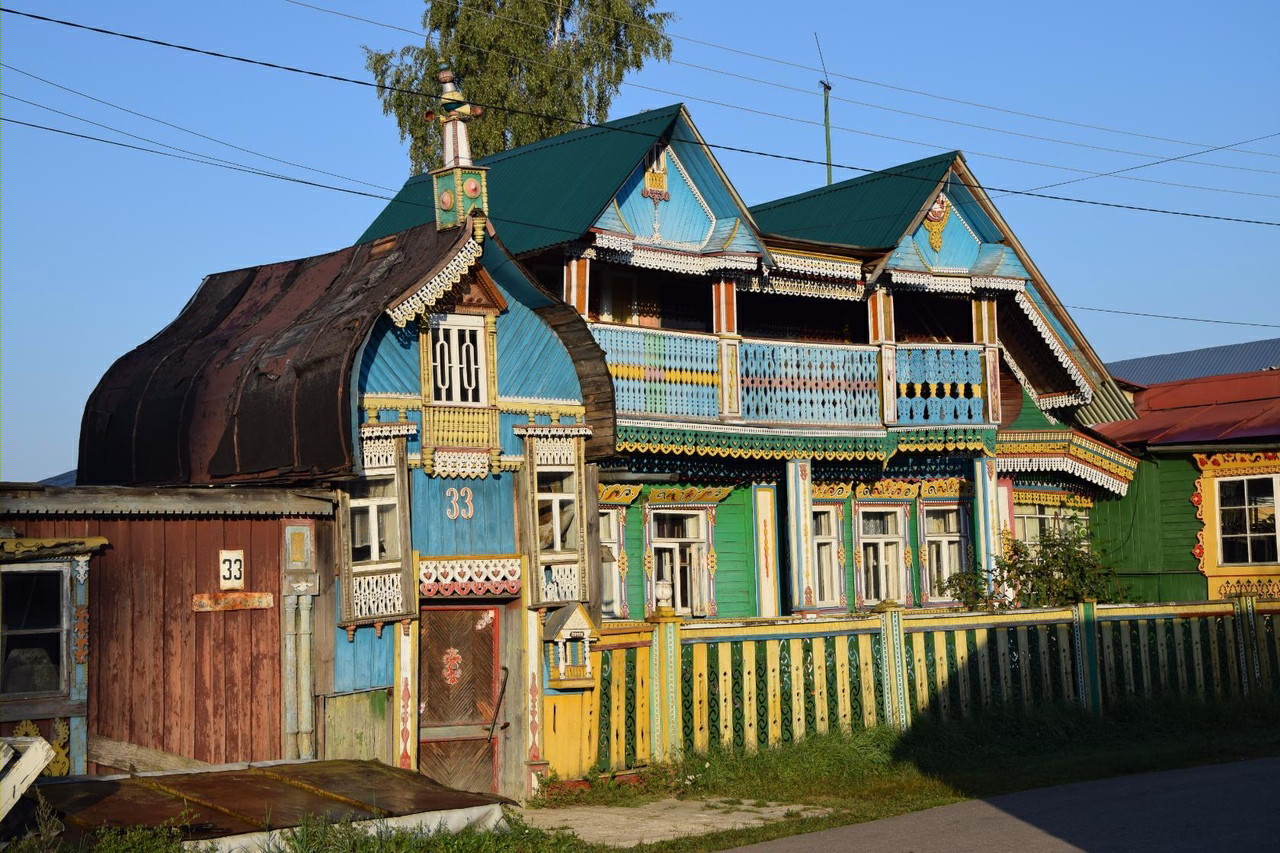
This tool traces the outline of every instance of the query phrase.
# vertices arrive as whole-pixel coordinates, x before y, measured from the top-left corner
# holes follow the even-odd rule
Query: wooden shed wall
[[[281,554],[285,519],[250,517],[115,517],[12,520],[21,535],[36,537],[106,536],[111,546],[91,561],[89,581],[90,599],[89,732],[212,763],[281,759]],[[218,591],[218,550],[244,549],[246,562],[245,591],[272,592],[276,605],[271,609],[193,613],[192,595]]]

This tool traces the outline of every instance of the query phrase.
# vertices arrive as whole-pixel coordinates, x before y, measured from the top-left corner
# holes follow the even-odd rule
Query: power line
[[[1070,120],[1034,113],[1006,108],[974,101],[947,96],[861,77],[835,72],[832,76],[860,83],[956,104],[984,109],[1024,118],[1028,118],[1075,127],[1189,146],[1204,147],[1209,143],[1200,143]],[[669,37],[743,56],[810,72],[818,72],[822,69],[800,63],[670,32]],[[1236,152],[1280,159],[1280,154],[1268,152],[1239,150]],[[551,6],[555,0],[540,0],[546,5]],[[619,18],[603,15],[606,19],[621,22]],[[300,5],[307,5],[294,0],[285,0]],[[652,32],[656,28],[648,27]]]
[[[1152,163],[1117,171],[1126,171],[1166,162],[1186,160],[1190,164],[1263,174],[1280,175],[1280,171],[1233,165],[1189,160],[1195,153],[1172,158],[1163,158],[1159,155],[1100,146],[992,127],[986,125],[950,119],[832,95],[831,99],[856,105],[979,130],[1002,133],[1036,140],[1120,154],[1156,159]],[[727,102],[713,100],[624,80],[620,84],[629,87],[770,117],[817,126],[826,126],[823,122],[782,115]],[[760,85],[768,86],[813,97],[820,96],[808,89],[676,59],[669,59],[670,63],[718,74]],[[289,3],[317,11],[431,39],[429,33],[342,12],[298,0],[284,0]],[[1011,157],[969,149],[970,154],[1040,167],[1080,173],[1092,177],[1109,176],[1115,174]],[[1206,191],[1274,198],[1280,197],[1263,193],[1125,176],[1125,180]],[[834,130],[949,151],[951,147],[876,133],[859,128],[833,125]],[[476,45],[457,39],[457,45],[470,49],[561,70],[564,66]],[[540,26],[494,12],[485,12],[481,14],[532,28]],[[1209,150],[1227,149],[1232,146],[1217,146]]]
[[[0,61],[0,67],[18,73],[56,88],[133,115],[229,148],[293,167],[392,192],[394,189],[353,178],[280,158],[234,144],[171,122],[120,105],[88,94],[21,69]]]
[[[120,38],[217,58],[334,81],[433,99],[435,95],[414,90],[379,85],[373,82],[224,53],[115,31],[0,7],[2,12]],[[1280,227],[1280,222],[1158,208],[1120,203],[1060,196],[1007,188],[991,187],[991,191],[1021,196],[1107,208],[1237,223]],[[476,102],[477,106],[612,132],[622,132],[648,136],[642,132],[597,122],[567,119],[563,117],[497,104],[484,104]],[[736,146],[690,139],[681,141],[705,144],[708,148],[811,165],[825,165],[824,161]],[[877,173],[883,177],[903,177],[919,180],[928,180],[919,176],[846,164],[832,163],[833,167],[870,174]]]
[[[145,153],[177,159],[307,186],[422,208],[435,210],[433,206],[349,188],[324,184],[290,176],[276,174],[228,163],[187,156],[47,126],[0,116],[0,122],[13,124],[63,135],[82,140],[96,142]],[[1267,328],[1280,328],[1280,324],[1272,324],[1170,315],[1073,305],[1063,305],[1072,309],[1160,319]],[[530,222],[491,215],[486,212],[487,217],[494,221],[543,228],[577,236],[578,232],[544,223]]]

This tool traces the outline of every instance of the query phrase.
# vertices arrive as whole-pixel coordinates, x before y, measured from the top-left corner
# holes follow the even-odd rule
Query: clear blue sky
[[[1280,132],[1280,81],[1274,43],[1280,12],[1275,2],[1175,2],[977,3],[723,2],[661,3],[679,15],[671,33],[805,65],[817,65],[813,31],[819,31],[833,85],[832,122],[833,142],[836,163],[877,169],[959,148],[986,187],[1028,189],[1082,176],[1039,163],[1104,173],[1198,150],[1193,146],[1022,117],[852,79],[1211,147]],[[6,123],[3,127],[0,476],[7,480],[38,479],[74,468],[83,402],[111,362],[170,322],[208,273],[329,251],[352,243],[385,203],[75,139]],[[370,89],[178,52],[4,14],[1,21],[3,117],[156,147],[13,99],[22,98],[177,147],[298,177],[390,195],[408,175],[405,149]],[[996,202],[1065,304],[1280,324],[1276,263],[1280,229],[1006,196]],[[14,1],[9,7],[174,42],[368,80],[360,46],[399,47],[411,36],[276,0],[189,4],[135,0],[107,3]],[[821,160],[823,148],[818,73],[676,38],[673,59],[804,89],[801,93],[675,64],[650,64],[624,87],[612,117],[684,100],[708,141]],[[1280,222],[1280,136],[1243,146],[1261,154],[1222,151],[1126,173],[1131,177],[1235,192],[1230,193],[1103,177],[1045,191],[1066,196]],[[1147,319],[1076,310],[1074,316],[1104,360],[1278,336],[1280,330]],[[821,185],[824,168],[725,152],[721,162],[748,204]],[[13,68],[257,152],[376,185],[371,187],[253,156],[98,104],[17,73]],[[419,1],[315,0],[316,4],[414,29],[423,8]],[[837,169],[837,180],[862,172]]]

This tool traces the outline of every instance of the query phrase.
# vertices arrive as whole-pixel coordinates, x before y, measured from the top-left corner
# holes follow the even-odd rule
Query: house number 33
[[[445,496],[449,501],[449,505],[444,512],[449,520],[455,520],[460,517],[464,519],[470,519],[474,516],[473,493],[469,486],[459,489],[451,487],[445,490]]]

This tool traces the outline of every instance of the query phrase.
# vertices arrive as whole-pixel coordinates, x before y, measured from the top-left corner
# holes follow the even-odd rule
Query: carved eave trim
[[[598,487],[598,503],[613,506],[626,506],[632,504],[642,491],[642,485],[622,484],[606,484],[600,483]]]
[[[386,438],[417,435],[419,431],[419,426],[415,421],[407,421],[373,422],[368,422],[360,424],[360,433],[362,438]]]
[[[861,282],[839,281],[817,278],[806,278],[766,271],[764,276],[744,276],[736,279],[736,289],[745,292],[757,292],[859,301],[866,299],[867,286]]]
[[[592,434],[591,428],[581,425],[516,425],[512,427],[513,433],[522,437],[551,438],[580,437],[589,438]]]
[[[755,253],[698,253],[638,244],[631,236],[605,232],[593,232],[594,245],[581,249],[577,256],[643,268],[698,275],[727,270],[758,271],[760,264],[760,255]]]
[[[1025,472],[1054,472],[1065,473],[1123,496],[1136,473],[1138,462],[1136,457],[1102,444],[1073,431],[1019,431],[999,434],[997,442],[997,470],[1010,473]]]
[[[732,486],[719,487],[710,486],[706,487],[658,487],[651,489],[646,499],[648,504],[655,505],[706,505],[717,504],[729,496],[733,490]]]
[[[1091,402],[1093,395],[1092,388],[1058,336],[1024,292],[1017,292],[1014,297],[1016,302],[1035,327],[1079,390],[1083,403]]]
[[[860,261],[827,256],[792,253],[775,249],[771,254],[777,270],[803,275],[842,279],[856,281],[860,279],[862,274],[862,265]]]
[[[437,301],[459,283],[473,269],[483,252],[483,245],[475,239],[470,239],[463,245],[449,262],[436,274],[419,282],[408,296],[387,308],[387,313],[398,327],[403,327],[411,320],[420,315],[431,313]]]

